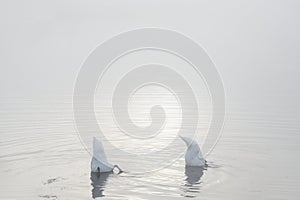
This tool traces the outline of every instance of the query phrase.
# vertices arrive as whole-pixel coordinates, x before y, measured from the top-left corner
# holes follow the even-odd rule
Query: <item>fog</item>
[[[33,1],[2,1],[1,6],[0,19],[1,29],[0,36],[1,44],[0,48],[1,56],[0,62],[1,90],[1,97],[15,96],[20,97],[32,97],[59,90],[66,92],[72,92],[74,82],[81,65],[93,49],[107,39],[121,32],[142,27],[160,27],[178,31],[190,37],[205,48],[207,52],[216,65],[223,79],[228,98],[237,99],[244,101],[271,102],[289,101],[289,105],[296,105],[299,100],[299,91],[297,87],[299,71],[299,25],[299,1],[268,1],[196,1],[183,4],[178,1],[150,2],[146,1],[53,1],[49,2]],[[289,96],[273,98],[279,93]]]
[[[300,175],[298,171],[300,162],[298,154],[300,149],[299,143],[300,97],[300,55],[300,2],[296,0],[261,0],[246,1],[242,0],[216,1],[148,1],[144,0],[102,1],[80,0],[26,1],[4,0],[0,3],[0,135],[2,139],[0,146],[0,167],[2,196],[6,198],[23,197],[29,199],[36,197],[45,198],[60,196],[82,199],[90,196],[89,168],[89,159],[75,134],[72,104],[72,96],[77,76],[83,63],[94,49],[108,39],[123,32],[138,28],[151,27],[173,30],[189,37],[203,47],[215,65],[223,81],[226,97],[226,116],[223,136],[209,160],[214,168],[200,173],[196,181],[205,180],[196,193],[211,199],[233,199],[233,193],[237,199],[251,199],[266,196],[273,199],[290,195],[289,199],[297,199]],[[180,182],[195,178],[184,172],[183,159],[181,163],[152,176],[139,178],[132,176],[109,177],[109,181],[103,180],[100,185],[107,184],[104,193],[117,199],[134,197],[152,199],[152,191],[164,194],[168,197],[181,197],[187,195],[183,190],[190,190]],[[135,162],[130,162],[126,159],[116,157],[115,160],[135,166]],[[54,184],[48,187],[47,180],[59,180],[58,186]],[[92,189],[93,195],[100,191],[101,195],[103,190]],[[141,101],[141,105],[148,104],[153,100]],[[146,186],[136,191],[136,185]],[[99,113],[106,118],[108,111]],[[79,192],[74,195],[74,188],[80,188]],[[110,156],[117,153],[108,150]],[[74,163],[75,167],[70,169],[70,163]],[[140,112],[139,119],[146,115]],[[123,184],[123,188],[114,187]],[[185,194],[179,194],[173,191],[179,191]],[[124,149],[128,148],[125,140]],[[15,177],[15,170],[20,176]],[[139,151],[134,145],[130,147]],[[166,182],[165,176],[171,182]],[[113,131],[109,127],[107,132]],[[106,77],[108,81],[113,78]]]

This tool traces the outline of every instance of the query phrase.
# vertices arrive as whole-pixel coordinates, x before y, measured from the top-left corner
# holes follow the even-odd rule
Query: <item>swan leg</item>
[[[203,166],[208,167],[207,161],[205,159],[205,165]]]
[[[99,178],[100,174],[100,167],[97,167],[97,175]]]

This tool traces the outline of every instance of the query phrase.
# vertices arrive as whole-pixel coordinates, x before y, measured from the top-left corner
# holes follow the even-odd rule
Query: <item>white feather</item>
[[[109,163],[108,163],[106,155],[104,151],[104,149],[102,143],[94,137],[93,140],[93,157],[91,161],[91,171],[94,172],[98,172],[98,166],[99,168],[101,173],[104,172],[111,172],[115,166]]]
[[[205,166],[206,161],[205,160],[203,157],[202,153],[198,144],[196,141],[190,138],[181,136],[179,134],[179,136],[186,144],[188,148],[187,149],[185,155],[185,160],[186,166],[196,166],[200,167]]]

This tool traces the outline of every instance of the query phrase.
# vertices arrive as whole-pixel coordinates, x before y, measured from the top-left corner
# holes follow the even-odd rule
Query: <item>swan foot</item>
[[[113,172],[116,167],[119,171],[118,174],[120,174],[124,171],[117,165],[114,165],[113,170]]]

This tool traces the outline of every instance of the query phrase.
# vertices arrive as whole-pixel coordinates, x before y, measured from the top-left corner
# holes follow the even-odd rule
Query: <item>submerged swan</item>
[[[186,151],[185,158],[185,162],[187,167],[188,166],[202,167],[206,165],[206,161],[203,157],[202,153],[198,144],[196,141],[190,138],[181,136],[179,134],[179,136],[186,144],[188,148]]]
[[[108,163],[104,149],[102,143],[94,137],[93,138],[93,157],[91,161],[91,172],[103,173],[106,172],[112,172],[116,167],[119,171],[120,174],[122,172],[121,168],[117,165],[113,165],[109,163]]]

